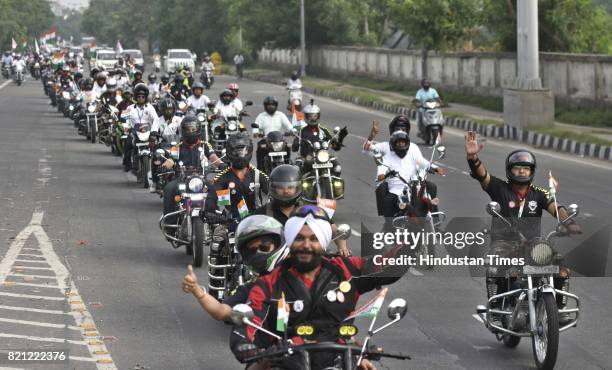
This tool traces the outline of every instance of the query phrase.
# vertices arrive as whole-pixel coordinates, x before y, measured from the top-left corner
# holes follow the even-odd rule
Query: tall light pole
[[[301,46],[300,61],[300,76],[306,76],[306,53],[305,30],[305,19],[304,0],[300,0],[300,42]]]

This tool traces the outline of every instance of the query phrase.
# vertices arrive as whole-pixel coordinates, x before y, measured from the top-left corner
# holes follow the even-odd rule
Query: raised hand
[[[468,156],[472,156],[477,154],[482,149],[484,145],[479,143],[478,142],[477,137],[477,133],[474,131],[468,131],[467,135],[465,135],[465,147],[466,153]]]

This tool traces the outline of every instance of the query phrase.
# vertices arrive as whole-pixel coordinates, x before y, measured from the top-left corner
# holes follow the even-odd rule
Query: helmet
[[[170,108],[174,109],[176,108],[174,99],[169,98],[165,98],[161,100],[159,104],[159,108],[162,113],[166,110]]]
[[[133,91],[132,89],[129,85],[125,85],[123,90],[122,93],[122,99],[125,100],[129,100],[131,99],[133,95]]]
[[[170,80],[170,78],[168,74],[164,73],[161,77],[161,82],[164,84],[168,84]]]
[[[253,272],[259,275],[270,272],[283,261],[289,252],[289,247],[284,243],[283,236],[283,226],[275,219],[269,216],[263,215],[251,215],[240,222],[236,230],[235,237],[237,249],[241,255],[244,262]],[[257,238],[266,239],[277,247],[271,251],[266,251],[254,250],[246,247],[249,242]]]
[[[77,72],[74,74],[74,78],[75,80],[79,80],[83,78],[83,74],[81,72]]]
[[[196,89],[201,89],[203,92],[204,88],[204,86],[201,82],[197,81],[199,82],[195,82],[192,87],[192,91]]]
[[[235,93],[233,94],[238,97],[239,87],[237,83],[230,83],[229,85],[228,83],[227,89],[228,89]]]
[[[399,115],[395,117],[394,117],[392,121],[390,122],[389,127],[389,133],[390,135],[394,133],[395,131],[400,130],[404,131],[408,133],[410,132],[410,122],[408,117],[404,115]]]
[[[535,175],[536,164],[536,160],[534,155],[530,151],[522,149],[512,151],[507,157],[506,160],[506,176],[510,182],[519,185],[527,185],[532,182]],[[532,169],[529,176],[514,176],[511,171],[513,166],[528,166]]]
[[[222,91],[219,96],[222,103],[226,105],[228,104],[234,99],[234,95],[232,91],[228,89],[226,89]]]
[[[226,146],[226,150],[227,156],[232,166],[232,167],[240,169],[247,167],[252,157],[253,149],[253,145],[248,134],[244,132],[240,132],[233,135],[227,140]]]
[[[95,78],[96,78],[97,81],[104,79],[105,81],[107,78],[107,73],[105,72],[101,72],[97,73]]]
[[[188,115],[183,118],[180,125],[181,136],[184,141],[189,144],[195,144],[199,138],[201,134],[201,124],[197,118],[192,115]]]
[[[107,91],[112,91],[116,89],[117,87],[117,82],[115,78],[111,77],[106,80],[106,83]]]
[[[293,71],[291,74],[291,79],[294,80],[294,81],[298,79],[299,75],[297,71]]]
[[[65,72],[70,72],[70,68],[66,63],[64,66],[63,64],[62,71]]]
[[[143,83],[139,83],[134,86],[133,92],[134,96],[143,95],[145,95],[145,98],[147,98],[149,94],[149,90],[147,86]]]
[[[87,91],[89,91],[93,89],[94,82],[92,78],[86,78],[84,81],[84,89]]]
[[[149,83],[155,83],[157,79],[157,77],[154,73],[150,73],[152,74],[149,74],[148,79]]]
[[[271,96],[267,96],[263,101],[264,110],[269,114],[272,115],[276,112],[278,105],[278,101],[275,97]]]
[[[391,150],[395,152],[399,156],[402,158],[404,157],[408,150],[410,145],[410,141],[408,133],[403,131],[398,130],[392,134],[389,142],[390,144]]]
[[[274,203],[279,205],[288,207],[294,205],[302,194],[300,170],[299,167],[288,164],[282,164],[273,169],[270,175],[270,195],[272,198]],[[287,194],[286,190],[290,190],[294,188],[293,192]]]
[[[217,104],[217,100],[215,99],[211,99],[207,105],[210,109],[214,109]]]
[[[174,75],[174,83],[178,85],[183,84],[184,80],[184,76],[182,74],[178,73]]]
[[[133,74],[135,75],[133,76],[140,75],[142,78],[143,72],[140,70],[136,69]]]
[[[320,108],[311,101],[310,105],[305,106],[303,110],[304,116],[306,123],[310,126],[314,126],[318,125],[318,123],[320,116]]]

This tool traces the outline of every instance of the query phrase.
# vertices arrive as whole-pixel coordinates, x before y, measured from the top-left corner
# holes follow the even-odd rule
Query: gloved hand
[[[260,351],[261,353],[262,349],[260,349],[255,345],[252,343],[244,343],[237,346],[235,351],[235,355],[238,361],[239,361],[244,364],[244,360],[250,357],[257,355]]]
[[[343,145],[343,141],[348,134],[347,126],[344,126],[340,131],[338,135],[338,142],[341,144],[339,145]]]

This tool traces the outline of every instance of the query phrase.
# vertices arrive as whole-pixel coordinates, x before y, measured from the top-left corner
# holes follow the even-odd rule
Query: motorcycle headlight
[[[96,109],[96,106],[94,104],[90,104],[87,109],[89,113],[95,113]]]
[[[74,106],[72,105],[70,105],[69,108],[70,111],[73,111],[74,110]]]
[[[329,144],[327,142],[323,142],[321,145],[322,148],[324,149],[328,149]]]
[[[70,99],[70,93],[66,91],[65,91],[63,92],[62,93],[62,97],[67,100]]]
[[[205,119],[204,115],[198,115],[197,119],[199,120],[197,121],[204,122],[205,120]]]
[[[236,123],[232,122],[230,123],[229,123],[227,127],[229,131],[234,131],[238,128],[237,127]]]
[[[149,140],[150,132],[151,131],[147,131],[145,132],[137,132],[137,136],[139,140],[140,141],[144,142]]]
[[[551,263],[553,258],[554,252],[551,246],[547,243],[543,241],[536,241],[533,245],[530,251],[529,256],[533,264],[542,266],[543,265],[547,265]]]
[[[273,151],[278,152],[282,151],[284,149],[284,145],[285,143],[281,141],[282,142],[272,142],[271,144]]]
[[[191,192],[198,193],[202,191],[203,187],[203,182],[200,178],[196,177],[194,177],[189,181],[188,186]]]
[[[321,150],[317,152],[317,161],[321,163],[325,163],[329,161],[330,156],[328,151],[326,150]]]

